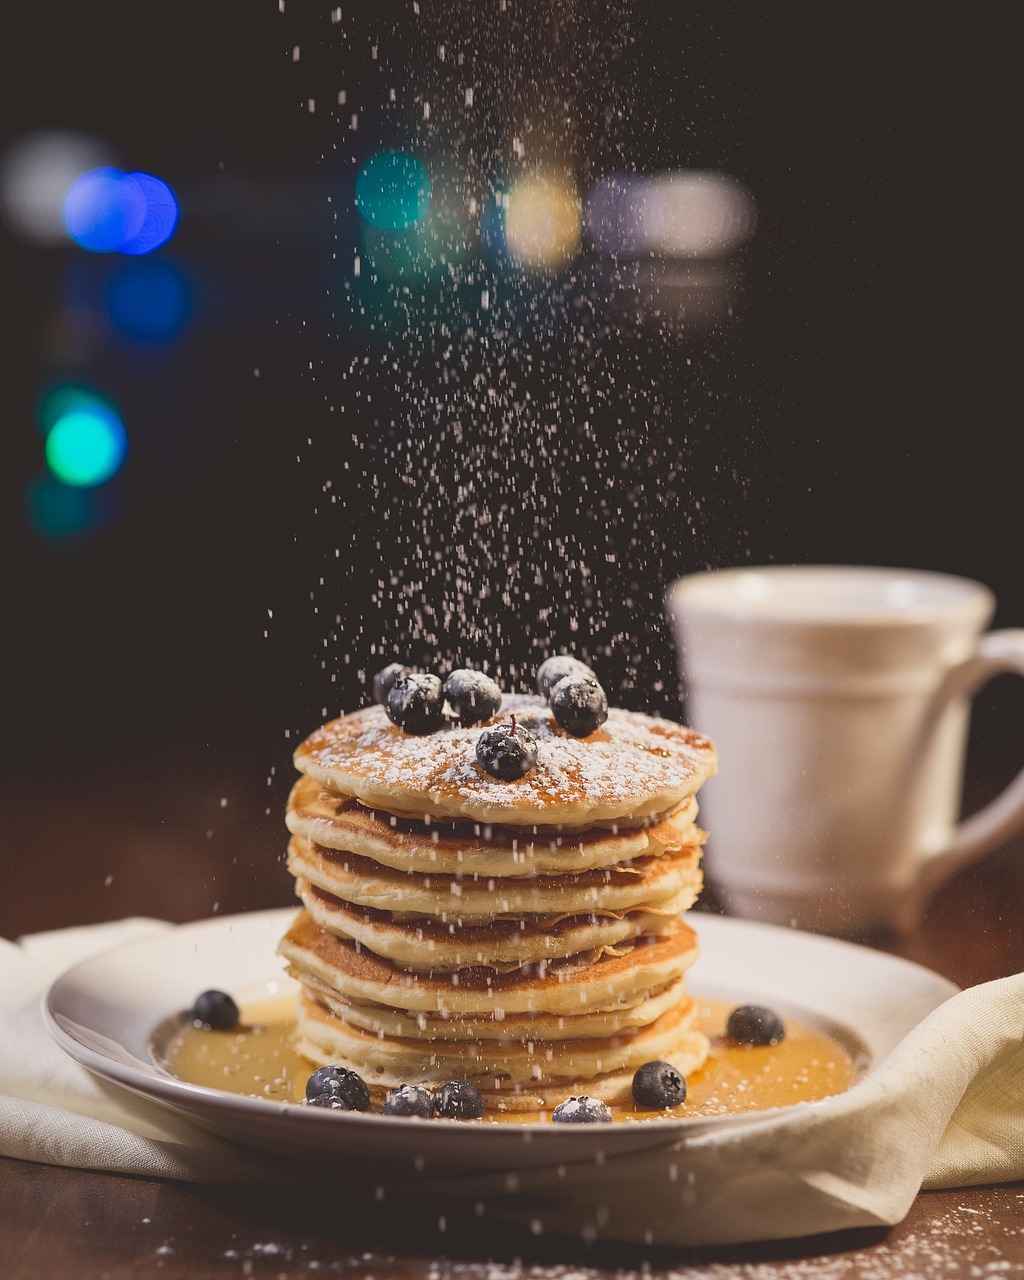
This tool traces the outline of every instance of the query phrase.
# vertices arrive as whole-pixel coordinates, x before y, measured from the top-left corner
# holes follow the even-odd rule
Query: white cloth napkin
[[[643,1152],[573,1165],[458,1177],[425,1175],[416,1182],[416,1197],[430,1196],[452,1218],[464,1207],[551,1233],[672,1246],[724,1244],[812,1234],[856,1226],[894,1224],[905,1215],[918,1190],[1024,1179],[1024,978],[1023,974],[975,987],[951,998],[921,1023],[868,1078],[828,1102],[682,1138]],[[0,1155],[69,1166],[194,1181],[272,1184],[296,1178],[294,1170],[276,1169],[272,1159],[235,1147],[165,1109],[88,1073],[56,1047],[41,1018],[41,997],[62,969],[87,955],[168,927],[161,921],[135,919],[23,938],[18,945],[0,940]]]
[[[42,1019],[42,1000],[51,982],[64,970],[91,955],[171,927],[158,919],[133,918],[106,924],[73,928],[26,936],[17,944],[0,939],[0,1155],[65,1166],[187,1180],[254,1181],[264,1177],[258,1159],[207,1133],[183,1118],[91,1073],[68,1057],[51,1038]]]

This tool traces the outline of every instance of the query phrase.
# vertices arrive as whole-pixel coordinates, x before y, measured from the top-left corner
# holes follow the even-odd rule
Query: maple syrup
[[[784,1017],[786,1038],[776,1046],[742,1047],[728,1040],[723,1032],[732,1004],[697,998],[699,1025],[712,1042],[707,1063],[687,1078],[687,1102],[670,1113],[641,1111],[630,1106],[613,1108],[613,1120],[634,1122],[655,1116],[685,1119],[729,1115],[818,1100],[845,1091],[864,1072],[865,1054],[827,1032],[790,1017]],[[313,1065],[292,1048],[295,1002],[293,996],[248,1005],[243,1011],[243,1025],[231,1032],[214,1032],[179,1023],[156,1034],[153,1052],[169,1072],[185,1082],[270,1101],[302,1101]],[[488,1113],[484,1121],[517,1122],[549,1120],[550,1115],[534,1112]]]

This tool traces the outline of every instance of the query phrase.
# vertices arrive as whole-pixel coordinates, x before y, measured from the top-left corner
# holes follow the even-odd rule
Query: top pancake
[[[506,723],[511,715],[538,739],[538,763],[522,778],[507,782],[490,776],[476,763],[475,750],[482,727],[454,725],[426,735],[409,735],[389,721],[382,707],[374,705],[334,720],[313,733],[294,753],[295,767],[325,787],[392,814],[429,816],[514,826],[560,826],[578,829],[601,822],[642,823],[676,808],[716,771],[715,749],[706,738],[687,728],[639,713],[612,708],[604,725],[586,738],[574,738],[561,729],[540,697],[513,695],[504,697],[499,715],[486,723]]]

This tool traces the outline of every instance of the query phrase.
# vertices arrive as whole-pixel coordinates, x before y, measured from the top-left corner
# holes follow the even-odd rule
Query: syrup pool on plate
[[[711,1052],[704,1066],[688,1078],[686,1103],[670,1112],[645,1112],[629,1107],[613,1108],[613,1120],[628,1121],[669,1114],[680,1119],[729,1115],[818,1100],[846,1091],[862,1072],[862,1055],[835,1036],[795,1018],[784,1016],[786,1038],[775,1046],[745,1047],[729,1042],[724,1033],[730,1003],[698,999],[700,1025],[711,1041]],[[299,1102],[304,1098],[306,1080],[315,1067],[293,1049],[294,998],[284,997],[244,1006],[242,1023],[235,1031],[217,1032],[200,1029],[187,1022],[163,1028],[155,1037],[154,1054],[170,1073],[186,1082],[254,1098]],[[550,1118],[537,1113],[490,1113],[484,1119],[513,1123]]]

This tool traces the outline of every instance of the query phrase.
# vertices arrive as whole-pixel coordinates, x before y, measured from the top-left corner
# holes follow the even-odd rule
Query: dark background
[[[110,880],[110,911],[182,915],[174,883],[203,878],[213,911],[288,901],[280,819],[296,737],[365,696],[365,676],[394,653],[421,662],[486,661],[512,684],[555,647],[583,651],[626,705],[678,712],[677,674],[660,598],[672,576],[706,566],[783,561],[895,564],[969,574],[995,589],[1001,626],[1024,621],[1019,489],[1021,252],[1016,181],[1022,113],[1010,5],[575,6],[468,4],[374,4],[331,24],[329,4],[188,0],[171,5],[105,1],[86,5],[24,6],[5,18],[0,148],[35,127],[76,128],[107,138],[126,165],[162,175],[180,197],[181,227],[161,253],[187,274],[193,299],[191,323],[172,343],[134,343],[91,321],[112,262],[73,248],[35,248],[0,229],[5,460],[2,489],[4,563],[3,858],[10,890],[0,933],[73,920],[73,878]],[[453,403],[464,413],[472,374],[507,380],[493,413],[478,407],[456,439],[444,422],[437,312],[483,326],[454,287],[420,282],[411,307],[352,283],[354,173],[369,155],[418,136],[412,113],[388,110],[388,85],[430,93],[439,38],[475,57],[481,122],[451,141],[456,160],[484,171],[500,148],[508,110],[544,110],[544,94],[568,92],[578,117],[562,141],[581,179],[621,169],[719,168],[745,185],[759,209],[756,234],[735,263],[731,316],[622,321],[588,260],[557,279],[519,283],[489,340],[465,340]],[[25,492],[44,466],[36,406],[46,387],[67,378],[107,388],[125,412],[132,452],[102,500],[103,520],[77,537],[44,537],[26,519]],[[459,555],[444,534],[472,526],[456,494],[465,463],[494,449],[512,573],[485,539]],[[991,787],[1020,764],[1019,691],[1000,679],[980,701],[976,732]],[[457,600],[439,575],[424,584],[425,618],[397,607],[424,562],[425,502],[440,558],[465,563]],[[557,442],[540,453],[523,396],[559,403]],[[41,901],[38,886],[56,846],[71,893],[58,911]],[[575,390],[583,372],[611,398],[585,403]],[[560,473],[540,540],[537,500]],[[535,564],[541,579],[525,600],[522,585]]]

